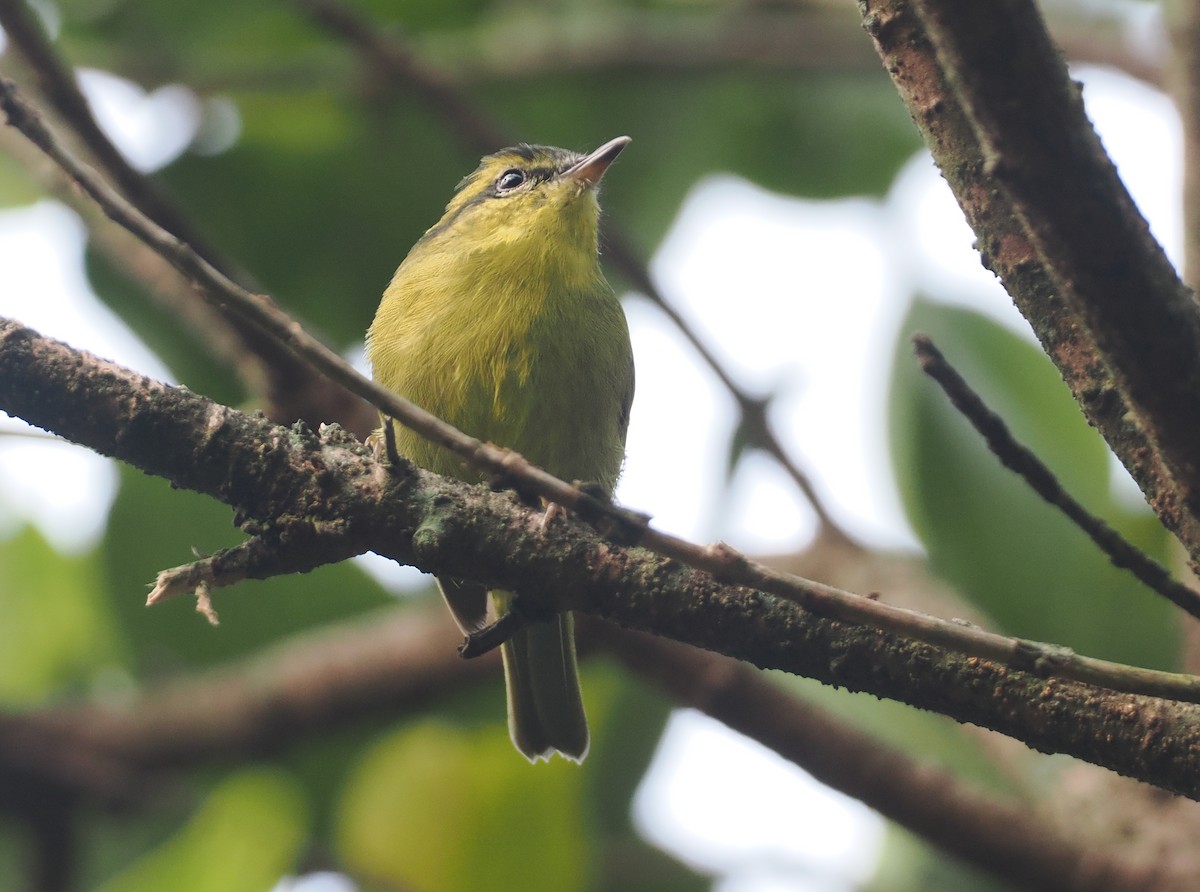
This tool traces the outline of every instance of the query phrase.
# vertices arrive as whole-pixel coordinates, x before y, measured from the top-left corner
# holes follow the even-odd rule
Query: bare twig
[[[1019,310],[1029,322],[1048,357],[1056,364],[1077,403],[1129,470],[1151,505],[1172,506],[1173,494],[1170,476],[1126,403],[1105,363],[1098,356],[1093,338],[1059,296],[1043,259],[1039,257],[1010,201],[983,166],[982,149],[964,109],[937,60],[922,23],[907,0],[882,0],[863,5],[864,26],[874,41],[886,69],[975,233],[983,263],[999,277]],[[1200,542],[1200,524],[1187,514],[1178,513],[1176,534],[1184,541]]]
[[[154,183],[130,165],[126,159],[99,126],[86,99],[78,87],[73,70],[65,66],[48,39],[31,6],[23,0],[0,0],[0,21],[10,46],[22,57],[36,78],[39,91],[85,145],[99,166],[123,194],[148,217],[190,243],[197,252],[216,265],[229,267],[194,229]]]
[[[985,439],[989,448],[1005,466],[1022,477],[1039,496],[1062,511],[1074,523],[1107,555],[1115,566],[1128,570],[1146,585],[1195,617],[1200,618],[1200,593],[1174,579],[1169,571],[1123,537],[1103,520],[1090,513],[1063,488],[1049,468],[1030,450],[1015,439],[1002,419],[988,408],[981,398],[944,357],[927,335],[917,334],[912,338],[921,369],[940,385],[952,403]]]

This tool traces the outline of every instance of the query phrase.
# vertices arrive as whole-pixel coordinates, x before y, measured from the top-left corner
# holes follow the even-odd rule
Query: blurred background
[[[980,265],[967,230],[847,0],[769,2],[396,0],[339,4],[86,0],[4,3],[5,28],[31,10],[107,134],[136,170],[151,177],[213,252],[362,367],[362,336],[391,272],[478,160],[484,135],[588,150],[621,133],[634,139],[605,180],[606,259],[632,245],[660,293],[743,393],[762,400],[786,453],[812,480],[819,511],[776,458],[759,449],[734,397],[628,266],[608,265],[630,319],[639,378],[619,501],[652,514],[656,526],[701,542],[719,540],[833,583],[1110,659],[1169,669],[1179,664],[1177,622],[1168,607],[1110,566],[1083,536],[1003,470],[916,369],[907,339],[923,329],[1086,505],[1161,559],[1167,538],[1078,410],[998,284]],[[174,766],[167,787],[123,810],[84,808],[72,820],[72,887],[110,890],[647,889],[740,892],[1003,888],[701,714],[678,710],[601,654],[585,662],[584,687],[596,740],[585,766],[525,764],[508,745],[499,672],[421,707],[344,723],[267,753]],[[0,703],[8,713],[130,703],[165,680],[204,676],[383,610],[440,611],[427,577],[374,557],[216,594],[223,625],[210,629],[185,602],[142,608],[155,572],[240,540],[226,508],[2,418],[0,444]],[[285,405],[224,330],[157,274],[6,132],[0,149],[0,314],[140,371],[240,408]],[[1181,241],[1179,125],[1163,84],[1169,38],[1158,2],[1059,2],[1044,5],[1102,137],[1153,229],[1174,257]],[[915,755],[1003,795],[1036,803],[1081,768],[928,714],[780,675],[777,682]],[[0,826],[0,875],[23,876],[35,837],[22,810],[8,806]],[[37,96],[38,71],[7,34],[0,69]],[[394,68],[330,11],[345,13],[405,62]],[[855,541],[852,553],[827,549],[830,529]]]

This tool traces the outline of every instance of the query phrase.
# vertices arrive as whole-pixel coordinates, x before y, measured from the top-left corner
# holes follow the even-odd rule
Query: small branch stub
[[[194,593],[196,599],[196,610],[207,619],[211,626],[219,626],[219,618],[212,602],[210,584],[214,582],[211,560],[207,559],[162,571],[156,577],[156,582],[147,599],[146,606],[150,607],[167,600]]]

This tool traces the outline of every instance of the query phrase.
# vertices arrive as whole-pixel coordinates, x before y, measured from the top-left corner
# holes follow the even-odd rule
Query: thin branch
[[[650,683],[664,690],[677,703],[695,708],[768,747],[812,775],[815,779],[860,801],[947,852],[1026,890],[1138,892],[1191,888],[1179,878],[1163,876],[1154,860],[1140,864],[1099,847],[1087,846],[1063,835],[1028,805],[1005,802],[929,764],[914,759],[801,698],[790,694],[751,667],[721,656],[639,634],[607,634],[600,638],[610,652]]]
[[[374,79],[384,75],[393,86],[417,97],[437,114],[467,149],[483,155],[516,141],[493,121],[452,82],[425,64],[410,46],[395,35],[384,36],[370,22],[337,0],[295,0],[297,6],[323,27],[356,48]],[[662,294],[625,233],[606,218],[602,241],[605,257],[673,323],[738,404],[748,442],[775,458],[810,504],[822,526],[834,534],[850,538],[831,515],[809,478],[783,447],[767,416],[768,401],[750,394],[737,383],[695,331]]]
[[[289,430],[216,404],[184,389],[171,388],[44,338],[14,323],[0,323],[0,407],[84,445],[232,505],[246,530],[273,547],[239,555],[247,579],[302,571],[369,550],[438,575],[475,579],[489,587],[517,591],[530,614],[577,609],[635,628],[852,690],[864,690],[1008,734],[1046,752],[1064,752],[1191,797],[1200,797],[1200,709],[1193,705],[1117,691],[1132,690],[1200,702],[1200,679],[1080,658],[1060,648],[998,636],[779,574],[768,574],[759,588],[730,583],[729,575],[763,575],[734,555],[681,542],[678,550],[711,557],[710,564],[727,569],[718,578],[639,548],[616,546],[575,517],[544,527],[541,515],[509,494],[430,474],[405,463],[389,469],[377,463],[366,447],[334,428],[317,435],[299,425]]]
[[[1029,449],[1016,440],[1001,417],[990,410],[979,395],[967,383],[926,335],[918,334],[912,338],[921,369],[937,382],[955,407],[984,438],[989,448],[1002,464],[1022,477],[1035,492],[1050,504],[1058,508],[1104,552],[1115,566],[1126,569],[1147,586],[1195,617],[1200,618],[1200,594],[1173,578],[1168,570],[1123,537],[1103,520],[1089,512],[1063,488],[1049,468]]]
[[[66,152],[9,84],[0,81],[0,102],[11,122],[53,157],[112,218],[139,236],[199,285],[207,297],[269,332],[335,380],[491,476],[518,484],[522,490],[568,507],[582,520],[599,524],[616,542],[634,542],[707,572],[722,582],[751,586],[791,602],[823,617],[859,624],[1046,675],[1067,677],[1129,691],[1187,699],[1195,698],[1200,680],[1081,657],[1061,648],[1000,636],[857,596],[756,564],[725,546],[699,546],[649,528],[643,515],[619,508],[535,468],[515,453],[483,444],[361,376],[341,358],[307,334],[262,296],[250,295],[193,253],[188,246],[151,223]],[[33,333],[6,325],[7,341],[16,346]],[[314,542],[336,543],[336,531],[310,530]],[[14,348],[7,353],[15,376],[21,356]],[[287,512],[264,511],[251,516],[275,520]],[[35,364],[24,372],[35,380],[45,371]],[[8,398],[19,403],[29,396],[17,390]],[[186,436],[179,444],[181,456],[189,454]],[[451,575],[472,576],[460,568]],[[36,402],[23,411],[37,413]],[[322,552],[314,547],[307,560]],[[390,553],[385,545],[371,550]]]
[[[0,0],[0,22],[11,48],[21,56],[36,78],[38,87],[124,197],[145,216],[190,245],[193,251],[219,269],[232,272],[236,266],[207,242],[153,180],[134,168],[101,129],[77,84],[74,72],[63,64],[29,4],[23,0]],[[281,421],[308,418],[314,423],[336,420],[356,429],[370,429],[372,413],[339,388],[333,388],[308,366],[254,326],[246,326],[243,320],[224,318],[220,315],[181,307],[175,289],[166,289],[152,279],[146,281],[148,294],[163,301],[170,309],[211,333],[218,345],[235,339],[238,344],[234,366],[251,392],[264,388],[270,414]],[[244,281],[249,277],[240,270],[231,274]],[[137,272],[137,266],[121,268]]]
[[[1168,494],[1176,504],[1154,504],[1156,512],[1174,530],[1182,529],[1181,512],[1194,521],[1200,510],[1200,338],[1200,309],[1151,234],[1087,119],[1080,96],[1030,0],[999,0],[984,4],[964,4],[951,0],[913,0],[913,5],[982,150],[983,170],[1006,195],[1061,298],[1094,339],[1098,355],[1111,371],[1123,398],[1171,478]],[[1200,562],[1200,542],[1184,541],[1195,564]]]
[[[917,640],[1021,667],[1054,667],[1047,673],[1150,694],[1185,698],[1193,696],[1200,680],[1076,656],[1065,649],[996,635],[937,618],[912,612],[783,573],[749,560],[725,545],[702,547],[649,527],[646,516],[620,508],[536,468],[519,455],[466,436],[447,423],[362,376],[344,360],[308,334],[264,296],[250,294],[199,257],[185,244],[148,220],[75,159],[61,146],[11,84],[0,80],[0,104],[11,122],[52,158],[117,222],[146,242],[194,282],[207,298],[277,339],[330,378],[495,479],[516,484],[523,491],[567,507],[583,520],[597,524],[615,541],[639,544],[709,573],[721,581],[751,586],[792,602],[819,615],[891,631]]]
[[[171,237],[153,232],[153,224],[130,218],[148,228],[152,244],[164,243],[170,255],[194,265],[195,278],[210,288],[223,288],[232,306],[287,336],[291,345],[342,378],[345,384],[378,402],[381,409],[455,452],[475,467],[570,509],[581,519],[600,525],[615,542],[634,542],[706,572],[722,582],[751,586],[796,604],[820,616],[868,626],[969,655],[987,658],[1044,675],[1095,683],[1119,690],[1192,701],[1200,696],[1200,679],[1077,656],[1067,649],[1004,636],[865,598],[757,564],[724,545],[700,546],[650,528],[642,515],[614,506],[535,467],[516,454],[468,438],[449,425],[361,377],[343,361],[260,298],[242,293]],[[328,530],[307,520],[290,533],[290,552],[240,547],[217,555],[211,560],[228,560],[236,554],[237,570],[229,579],[255,578],[297,571],[360,553],[346,550],[339,518],[331,518]],[[24,364],[16,347],[36,334],[10,323],[0,328],[10,348],[9,404],[17,414],[38,424],[39,400],[29,401],[30,394],[46,391],[46,368],[29,354]],[[187,486],[185,470],[174,466],[168,474],[161,464],[165,448],[158,431],[153,454],[121,454],[122,459]],[[117,197],[105,194],[103,184],[86,179],[81,183],[90,192],[112,202]],[[287,511],[259,509],[252,516],[278,521]],[[190,410],[209,415],[217,408],[206,402]],[[200,489],[229,502],[227,489]],[[189,455],[186,435],[172,455]],[[72,380],[64,389],[88,388],[82,381]],[[115,446],[100,446],[88,444],[110,456]],[[62,423],[41,423],[64,434]],[[368,549],[390,554],[385,545]],[[75,363],[63,355],[59,360],[70,367]],[[226,488],[231,485],[223,476],[217,483]],[[17,386],[29,381],[26,394]],[[453,575],[471,577],[460,568]]]
[[[81,192],[63,170],[13,128],[4,128],[0,133],[0,150],[11,159],[48,194],[76,213],[88,230],[90,246],[107,259],[108,263],[181,321],[184,331],[202,333],[204,346],[222,365],[232,369],[251,392],[263,392],[266,387],[263,364],[250,357],[234,331],[212,306],[196,298],[195,288],[160,256],[131,234],[105,217],[95,202]],[[354,426],[366,435],[377,422],[377,414],[368,407],[368,424]],[[353,418],[346,417],[348,428],[353,425]]]

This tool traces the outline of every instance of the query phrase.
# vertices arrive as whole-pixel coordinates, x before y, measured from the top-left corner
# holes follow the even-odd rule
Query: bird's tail
[[[547,759],[556,751],[572,761],[583,761],[589,746],[589,732],[581,696],[574,640],[574,624],[572,614],[564,613],[549,621],[533,622],[517,631],[502,647],[507,687],[509,728],[512,739],[518,750],[530,760]],[[507,600],[507,593],[494,592],[498,608]]]

